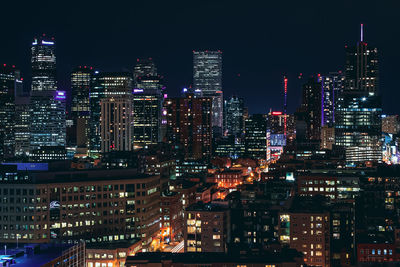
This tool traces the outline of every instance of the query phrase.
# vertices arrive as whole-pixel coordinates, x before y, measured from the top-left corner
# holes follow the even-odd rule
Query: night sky
[[[137,57],[152,57],[157,65],[160,73],[165,76],[168,93],[176,96],[180,89],[192,83],[192,49],[219,49],[223,51],[223,87],[225,98],[235,94],[244,98],[250,113],[264,113],[271,109],[281,109],[283,101],[282,90],[282,78],[285,73],[289,79],[289,111],[293,112],[300,103],[301,82],[297,77],[300,72],[305,78],[312,74],[342,70],[344,61],[344,46],[353,44],[359,40],[359,24],[365,23],[365,39],[369,45],[377,46],[380,52],[380,87],[384,102],[384,112],[389,114],[400,113],[399,97],[400,57],[400,26],[399,19],[400,1],[269,1],[265,0],[255,1],[190,1],[148,1],[40,1],[3,1],[0,10],[1,26],[0,63],[14,64],[22,70],[23,77],[29,82],[30,70],[30,45],[34,36],[43,33],[56,38],[59,87],[69,91],[69,73],[74,66],[89,65],[101,71],[111,71],[132,70]]]

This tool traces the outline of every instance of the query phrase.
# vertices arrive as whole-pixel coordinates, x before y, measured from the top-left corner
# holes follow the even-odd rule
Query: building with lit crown
[[[30,103],[30,131],[31,135],[30,142],[30,150],[41,149],[45,149],[45,147],[65,147],[66,143],[66,125],[65,127],[66,117],[65,105],[66,99],[66,91],[57,91],[56,70],[56,64],[55,43],[54,38],[48,38],[43,35],[39,38],[35,38],[31,48],[32,54],[31,60],[32,66],[32,79]]]

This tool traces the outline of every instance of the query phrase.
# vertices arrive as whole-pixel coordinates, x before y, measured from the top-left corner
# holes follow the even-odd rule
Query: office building
[[[245,141],[246,153],[247,157],[265,159],[267,150],[267,122],[265,114],[252,114],[245,122]]]
[[[25,156],[29,155],[30,145],[30,99],[29,94],[25,92],[25,93],[21,91],[21,93],[16,95],[15,106],[15,154],[17,156]],[[22,80],[19,80],[19,82],[22,88]]]
[[[335,112],[336,98],[340,95],[344,88],[345,80],[344,74],[340,71],[338,72],[331,72],[325,75],[319,76],[318,75],[318,79],[321,84],[321,94],[322,98],[321,103],[321,126],[325,126],[332,127],[335,121]]]
[[[321,123],[322,113],[322,105],[321,84],[316,77],[310,77],[308,81],[303,86],[303,92],[301,110],[304,114],[306,126],[306,138],[309,140],[320,140]]]
[[[54,38],[48,38],[44,36],[35,38],[31,48],[32,54],[31,60],[32,66],[32,79],[30,103],[30,133],[31,131],[30,146],[30,150],[41,149],[45,149],[45,147],[52,147],[56,146],[65,147],[66,143],[66,114],[65,109],[66,91],[57,90],[56,73],[56,64],[55,43]]]
[[[7,180],[1,177],[2,199],[6,199],[1,204],[3,218],[1,222],[0,239],[2,243],[17,243],[17,234],[20,243],[47,243],[51,242],[70,243],[83,240],[87,243],[101,243],[116,242],[140,238],[144,246],[148,245],[159,231],[160,215],[160,177],[137,174],[136,169],[128,169],[108,170],[106,174],[103,170],[78,171],[34,172],[11,170],[9,166],[2,166],[8,168],[7,173],[13,173],[13,181]],[[5,175],[4,170],[1,175]]]
[[[15,121],[16,109],[15,105],[16,85],[17,81],[19,81],[19,72],[15,68],[15,66],[11,66],[4,64],[0,66],[0,161],[9,158],[13,157],[15,152]]]
[[[225,100],[224,110],[225,114],[225,135],[232,135],[238,138],[241,138],[244,133],[244,103],[243,99],[236,96],[232,96],[229,100]]]
[[[205,97],[212,97],[212,120],[213,134],[219,135],[222,134],[223,126],[223,103],[222,80],[222,51],[193,51],[193,85],[194,89],[200,89]]]
[[[123,98],[119,97],[115,98],[114,97],[102,99],[100,103],[101,107],[101,152],[105,153],[113,151],[129,151],[133,150],[133,132],[132,100],[129,98]]]
[[[100,128],[102,115],[101,111],[101,101],[110,98],[123,98],[127,101],[132,101],[132,78],[130,73],[124,72],[102,72],[100,73],[96,71],[93,76],[93,87],[90,93],[90,111],[89,134],[89,154],[93,157],[97,157],[102,150],[101,143],[102,145],[102,134],[106,133]],[[130,111],[132,112],[132,107],[130,107]],[[110,114],[106,116],[112,115]]]
[[[193,94],[189,94],[185,97],[171,98],[167,99],[165,105],[167,116],[167,143],[174,145],[182,146],[186,158],[192,158],[197,159],[208,158],[211,156],[212,134],[211,116],[212,100],[211,98],[196,98]]]
[[[89,130],[90,108],[90,94],[93,83],[93,78],[94,72],[93,67],[85,66],[79,66],[72,71],[71,76],[72,105],[71,110],[71,118],[73,122],[72,138],[68,138],[72,140],[72,143],[79,147],[87,148],[89,141]]]
[[[338,97],[335,118],[335,144],[341,146],[346,150],[346,159],[348,163],[363,163],[365,158],[364,155],[368,155],[370,161],[382,161],[381,128],[381,117],[382,111],[381,98],[379,94],[378,52],[377,48],[371,47],[362,39],[354,46],[346,46],[345,83],[345,87],[342,94]]]
[[[162,117],[162,111],[164,96],[163,90],[166,88],[162,85],[162,77],[157,74],[157,70],[155,64],[151,59],[145,60],[138,59],[138,61],[134,69],[134,82],[133,109],[134,127],[133,131],[134,137],[134,147],[137,149],[156,144],[161,141]]]

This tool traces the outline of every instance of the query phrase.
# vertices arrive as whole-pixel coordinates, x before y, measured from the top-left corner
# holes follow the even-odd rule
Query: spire
[[[364,33],[363,28],[363,24],[361,24],[360,29],[360,41],[363,42],[363,40],[364,38],[363,39],[364,35],[363,37]]]

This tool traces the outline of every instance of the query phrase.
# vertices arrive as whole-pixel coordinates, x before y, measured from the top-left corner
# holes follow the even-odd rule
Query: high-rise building
[[[322,104],[321,109],[321,126],[326,126],[333,127],[335,120],[335,109],[336,99],[344,89],[345,78],[343,73],[340,71],[338,72],[331,72],[326,75],[320,76],[319,75],[318,79],[321,84],[321,90],[322,90],[321,94],[322,98],[321,103]]]
[[[90,93],[92,85],[94,72],[93,67],[84,66],[80,66],[74,69],[71,74],[72,105],[71,110],[71,117],[73,124],[72,138],[77,147],[88,147],[89,137],[89,130],[90,108]]]
[[[141,148],[150,145],[156,144],[161,141],[162,115],[162,108],[164,96],[163,91],[165,88],[162,84],[162,77],[157,74],[157,70],[154,63],[151,59],[143,60],[138,59],[138,63],[134,68],[134,86],[133,105],[134,109],[133,113],[134,119],[134,148]]]
[[[144,77],[152,77],[157,76],[157,69],[154,62],[153,62],[152,58],[147,58],[149,59],[138,59],[133,71],[133,78],[134,80],[135,88],[139,88],[137,85],[139,84],[141,79]]]
[[[382,161],[381,136],[381,115],[382,111],[381,100],[378,89],[378,52],[376,48],[368,46],[362,37],[355,47],[346,47],[345,86],[343,92],[337,99],[335,118],[335,144],[346,148],[346,160],[353,162],[363,162],[367,157],[369,161]]]
[[[29,93],[20,91],[20,93],[17,93],[15,103],[15,156],[25,156],[29,155],[30,143],[30,100]],[[20,84],[19,85],[22,89],[22,79],[16,82]]]
[[[363,39],[363,36],[361,36],[361,40],[354,46],[346,46],[345,79],[345,91],[362,91],[367,93],[367,94],[371,93],[374,95],[378,93],[379,89],[379,84],[378,51],[376,47],[369,46]]]
[[[267,160],[275,160],[279,159],[280,155],[282,154],[283,150],[286,145],[288,136],[292,136],[292,127],[287,127],[287,126],[292,124],[292,120],[293,116],[285,114],[280,111],[270,111],[267,116]],[[287,135],[285,137],[285,130]],[[286,121],[286,128],[285,126]]]
[[[133,136],[132,132],[133,128],[132,107],[132,102],[130,98],[124,98],[120,97],[118,98],[106,98],[101,101],[101,152],[105,153],[113,151],[131,151],[133,148]]]
[[[45,147],[65,147],[66,143],[66,130],[65,126],[66,118],[65,106],[66,92],[57,90],[56,77],[56,64],[55,43],[54,38],[48,38],[44,36],[35,38],[31,48],[32,54],[32,80],[30,104],[30,130],[31,134],[30,143],[31,150],[41,149],[45,151]]]
[[[321,125],[322,111],[322,106],[321,83],[315,77],[311,77],[303,86],[302,106],[301,107],[302,111],[304,111],[305,115],[305,120],[307,128],[306,133],[307,139],[312,140],[319,140],[320,138]]]
[[[234,135],[234,136],[239,138],[243,136],[244,130],[244,103],[243,99],[236,96],[232,96],[229,100],[225,100],[225,109],[224,107],[225,115],[225,133],[229,135]]]
[[[185,96],[187,97],[170,98],[166,100],[165,105],[167,116],[167,132],[166,136],[168,144],[179,145],[184,149],[186,158],[193,158],[198,159],[210,157],[211,153],[212,139],[211,114],[212,104],[212,99],[205,97],[195,97],[192,93]]]
[[[15,70],[15,66],[10,66],[5,64],[0,66],[0,160],[6,159],[14,156],[15,144],[15,106],[16,84],[19,79],[19,72]]]
[[[132,74],[125,72],[121,73],[117,72],[104,72],[100,73],[96,71],[93,76],[93,85],[90,92],[90,98],[89,102],[90,106],[89,138],[89,154],[92,156],[96,156],[101,150],[101,142],[102,130],[100,125],[102,116],[101,111],[101,100],[109,98],[123,98],[132,100]]]
[[[31,88],[32,92],[41,91],[57,91],[56,68],[56,60],[55,43],[54,38],[47,38],[43,33],[43,36],[34,39],[31,49],[32,79],[32,84]]]
[[[222,133],[223,125],[223,103],[222,80],[222,51],[207,51],[193,51],[193,78],[194,88],[202,90],[203,96],[212,97],[212,120],[213,132],[217,135]]]
[[[246,156],[253,158],[261,158],[265,159],[267,150],[267,122],[265,114],[252,114],[245,122],[245,138]]]
[[[102,80],[102,74],[95,70],[93,77],[93,85],[90,91],[89,103],[90,107],[89,131],[89,155],[93,157],[99,153],[101,149],[101,134],[100,129],[101,107],[100,102],[104,95],[104,88]]]
[[[30,106],[30,134],[31,132],[30,143],[31,149],[36,149],[48,146],[56,146],[65,147],[66,141],[65,120],[66,122],[65,111],[65,105],[66,91],[43,91],[37,92],[31,91]]]

